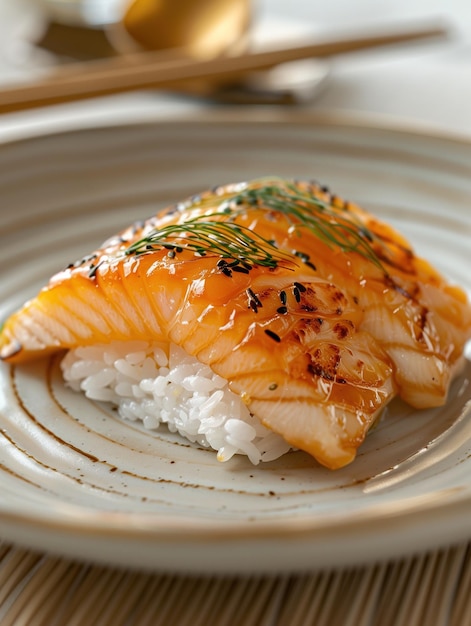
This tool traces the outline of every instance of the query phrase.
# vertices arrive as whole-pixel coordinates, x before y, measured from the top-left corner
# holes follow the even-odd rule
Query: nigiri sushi
[[[450,283],[426,261],[416,255],[408,241],[397,231],[353,203],[345,201],[317,183],[269,178],[220,186],[165,209],[109,239],[99,249],[58,272],[39,293],[5,321],[0,334],[0,358],[11,364],[66,351],[62,364],[66,382],[96,400],[115,402],[124,418],[140,419],[151,429],[163,422],[192,441],[214,448],[222,461],[238,453],[247,455],[253,463],[273,459],[291,449],[303,450],[327,468],[337,469],[353,461],[368,432],[388,404],[396,395],[417,409],[442,405],[446,400],[451,381],[463,361],[464,345],[471,336],[471,306],[463,289]]]

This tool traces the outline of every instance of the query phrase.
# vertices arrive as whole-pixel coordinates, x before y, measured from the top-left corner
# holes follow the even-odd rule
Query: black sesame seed
[[[304,262],[308,261],[310,256],[305,253],[300,251],[294,251],[295,256],[299,258]]]
[[[82,265],[86,263],[91,262],[97,259],[98,254],[92,254],[82,258],[79,262],[78,260],[75,265],[78,266]]]
[[[286,306],[282,306],[277,309],[277,313],[281,314],[282,315],[286,314],[288,310]]]
[[[169,250],[167,254],[167,257],[170,258],[175,258],[176,254],[175,250]]]
[[[297,302],[299,303],[301,299],[300,292],[298,288],[294,286],[293,293]]]
[[[280,295],[280,300],[284,306],[285,304],[286,306],[287,298],[286,293],[285,291],[281,291],[279,295]]]
[[[178,210],[178,209],[177,205],[171,205],[166,212],[167,217],[168,216],[171,216],[177,212]]]
[[[94,278],[96,275],[98,268],[102,265],[104,261],[103,260],[96,264],[92,264],[90,267],[88,275],[89,278]]]
[[[258,296],[254,293],[252,289],[248,288],[247,291],[248,296],[255,301],[255,302],[258,307],[262,307],[263,306],[261,301],[259,300]]]
[[[225,259],[220,259],[217,263],[217,267],[220,268],[226,267],[227,265],[227,261],[223,260]]]
[[[232,271],[229,267],[225,266],[221,268],[221,272],[225,275],[229,277],[233,276],[232,275]]]
[[[240,266],[234,266],[232,269],[233,271],[241,273],[248,274],[249,272],[249,270],[244,267]]]
[[[278,384],[276,383],[271,383],[268,388],[271,391],[276,390],[278,388]]]
[[[278,343],[281,342],[281,338],[274,332],[269,329],[265,329],[265,333],[272,339],[276,342]]]
[[[365,228],[361,228],[359,231],[362,236],[370,242],[373,242],[373,237],[369,230],[368,230]]]
[[[295,289],[296,287],[301,293],[306,292],[306,287],[300,283],[298,282],[294,282]]]
[[[145,224],[145,222],[143,221],[138,221],[133,224],[132,229],[133,235],[137,234],[138,232],[144,228]]]
[[[249,305],[251,309],[252,309],[254,313],[258,313],[258,308],[256,303],[252,298],[249,302]]]

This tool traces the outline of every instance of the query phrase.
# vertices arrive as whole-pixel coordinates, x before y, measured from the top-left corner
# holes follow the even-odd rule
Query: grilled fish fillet
[[[343,200],[316,183],[269,178],[218,187],[162,211],[145,222],[135,224],[103,244],[101,248],[56,274],[39,294],[6,321],[0,334],[0,356],[12,364],[63,350],[119,340],[173,342],[223,376],[263,424],[280,435],[293,447],[304,450],[333,470],[352,461],[372,424],[396,394],[418,409],[444,404],[452,377],[463,358],[464,345],[471,335],[471,307],[463,290],[448,283],[430,264],[416,255],[406,238],[356,205]]]

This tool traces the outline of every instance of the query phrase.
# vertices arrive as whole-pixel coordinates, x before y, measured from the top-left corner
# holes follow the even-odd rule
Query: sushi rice
[[[227,461],[236,454],[246,455],[254,465],[262,461],[272,461],[289,451],[290,447],[281,436],[265,428],[257,418],[252,415],[241,397],[230,390],[227,381],[176,345],[152,344],[140,341],[124,342],[115,341],[109,344],[77,348],[68,352],[61,364],[65,382],[76,391],[82,391],[92,400],[110,403],[117,407],[119,415],[126,420],[140,421],[146,429],[154,430],[164,423],[172,433],[177,432],[188,440],[206,448],[212,448],[217,451],[218,460]]]

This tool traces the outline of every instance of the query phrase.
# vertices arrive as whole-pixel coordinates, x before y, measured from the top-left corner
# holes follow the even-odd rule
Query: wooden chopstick
[[[268,69],[280,64],[307,58],[322,58],[365,49],[423,39],[444,37],[448,32],[441,24],[427,27],[326,40],[313,44],[245,54],[201,60],[182,57],[169,60],[167,55],[157,52],[145,52],[60,68],[45,78],[36,82],[14,86],[0,90],[0,113],[7,113],[39,107],[143,89],[170,88],[189,80],[233,81],[252,71]]]

